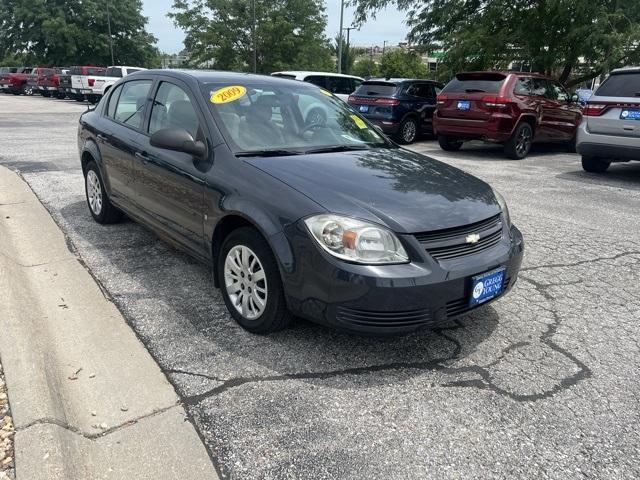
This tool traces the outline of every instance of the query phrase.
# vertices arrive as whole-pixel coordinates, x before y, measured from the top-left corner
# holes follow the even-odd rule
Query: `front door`
[[[212,164],[208,161],[197,160],[189,154],[157,148],[150,144],[150,136],[160,130],[170,128],[186,129],[197,140],[201,140],[208,144],[204,119],[190,90],[179,82],[173,79],[159,82],[154,95],[146,135],[143,135],[143,145],[136,155],[135,165],[138,202],[150,222],[197,256],[207,257],[203,233],[204,211],[204,173]]]
[[[407,90],[407,94],[412,98],[412,109],[419,114],[419,127],[422,132],[429,133],[433,131],[432,122],[433,114],[437,106],[436,93],[433,85],[426,83],[418,83],[411,85]]]

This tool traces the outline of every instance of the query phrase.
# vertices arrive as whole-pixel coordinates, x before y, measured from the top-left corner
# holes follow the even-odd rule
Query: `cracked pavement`
[[[562,147],[540,146],[524,161],[505,160],[499,147],[473,143],[457,153],[442,152],[432,139],[411,147],[486,179],[507,198],[513,220],[524,233],[527,248],[520,278],[508,296],[440,328],[397,338],[381,339],[354,336],[299,321],[291,329],[264,338],[246,333],[231,320],[206,268],[174,249],[131,220],[105,228],[93,222],[86,207],[76,144],[77,118],[84,107],[74,102],[0,95],[0,163],[19,171],[67,235],[68,242],[119,309],[176,388],[224,478],[260,479],[265,478],[352,479],[361,478],[638,478],[640,474],[639,332],[640,298],[638,287],[640,259],[640,162],[614,165],[605,176],[583,173],[577,155],[566,153]]]

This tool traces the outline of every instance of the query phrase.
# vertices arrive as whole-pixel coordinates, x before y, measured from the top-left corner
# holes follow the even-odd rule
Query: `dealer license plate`
[[[620,119],[627,120],[640,120],[640,110],[638,109],[623,109],[620,115]]]
[[[483,274],[472,277],[471,294],[469,301],[469,305],[472,306],[480,304],[489,300],[499,295],[503,289],[506,269],[504,267]]]
[[[464,101],[458,101],[457,105],[457,109],[460,110],[469,110],[470,108],[470,101],[466,100]]]
[[[369,106],[367,105],[360,105],[359,107],[359,111],[362,113],[367,113],[369,110]]]

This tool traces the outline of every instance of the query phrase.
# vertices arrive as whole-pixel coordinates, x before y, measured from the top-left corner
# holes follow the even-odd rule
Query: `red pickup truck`
[[[15,95],[24,94],[29,94],[29,88],[27,84],[33,69],[30,67],[22,67],[18,68],[17,67],[15,72],[4,73],[0,74],[0,90],[7,91]]]
[[[36,88],[43,97],[58,96],[58,91],[61,74],[68,71],[54,66],[53,68],[45,69],[37,76],[36,83]]]

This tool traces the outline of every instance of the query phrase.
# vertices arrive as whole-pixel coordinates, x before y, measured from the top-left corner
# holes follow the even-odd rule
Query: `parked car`
[[[92,87],[93,88],[96,76],[104,76],[106,69],[105,67],[93,66],[75,66],[70,68],[71,80],[71,93],[74,99],[78,101],[88,100],[92,103],[99,101],[99,96],[93,93]]]
[[[49,86],[52,86],[53,82],[52,80],[54,75],[60,73],[60,69],[52,67],[37,67],[32,69],[32,71],[27,80],[27,90],[26,94],[31,95],[38,93],[42,94],[44,96],[50,96]],[[57,87],[51,89],[57,91]]]
[[[90,76],[86,77],[87,85],[91,87],[92,95],[100,97],[108,91],[118,79],[130,74],[147,69],[139,67],[119,66],[111,66],[106,69],[104,75],[96,76]]]
[[[58,75],[58,84],[57,99],[63,99],[67,97],[67,96],[71,99],[76,99],[76,95],[72,92],[71,75],[71,68],[65,71]],[[83,99],[81,97],[80,101]]]
[[[0,89],[16,95],[25,94],[30,94],[30,88],[27,84],[30,75],[32,71],[32,67],[19,67],[12,71],[0,74]]]
[[[461,148],[464,141],[475,139],[504,144],[504,152],[510,159],[521,159],[527,156],[533,142],[563,142],[573,147],[577,128],[582,118],[580,104],[557,82],[542,75],[525,72],[467,72],[458,74],[444,88],[438,98],[438,105],[433,121],[441,149],[453,152]]]
[[[421,133],[433,133],[432,119],[436,106],[436,98],[443,86],[440,82],[424,80],[402,79],[370,79],[362,83],[358,88],[348,99],[349,104],[385,133],[394,137],[398,142],[406,144],[412,143]]]
[[[3,88],[3,84],[2,79],[3,75],[14,74],[12,73],[17,73],[20,67],[0,66],[0,92],[7,93],[9,93],[8,85],[8,81],[5,81],[4,85],[7,85],[7,88]]]
[[[612,162],[624,162],[634,160],[640,160],[640,67],[615,69],[589,99],[583,112],[584,118],[578,130],[576,149],[582,156],[582,165],[585,171],[600,173],[606,171]]]
[[[347,100],[348,96],[356,90],[363,80],[362,78],[356,76],[326,72],[300,71],[283,71],[270,74],[274,76],[308,82],[318,86],[332,93],[343,100]]]
[[[44,74],[39,75],[37,79],[36,86],[37,89],[43,97],[49,97],[53,96],[57,97],[58,94],[60,75],[69,70],[54,67],[52,68],[53,72],[48,72]]]
[[[443,322],[507,293],[516,280],[524,249],[521,233],[511,222],[504,199],[483,181],[451,166],[398,147],[377,131],[374,125],[335,96],[311,84],[279,78],[224,72],[159,70],[134,73],[118,81],[95,108],[80,115],[78,143],[88,208],[97,223],[117,222],[123,211],[214,269],[214,280],[232,317],[250,332],[267,333],[287,326],[293,314],[335,327],[379,334],[407,332]],[[319,103],[328,114],[325,124],[305,123],[298,104]]]

